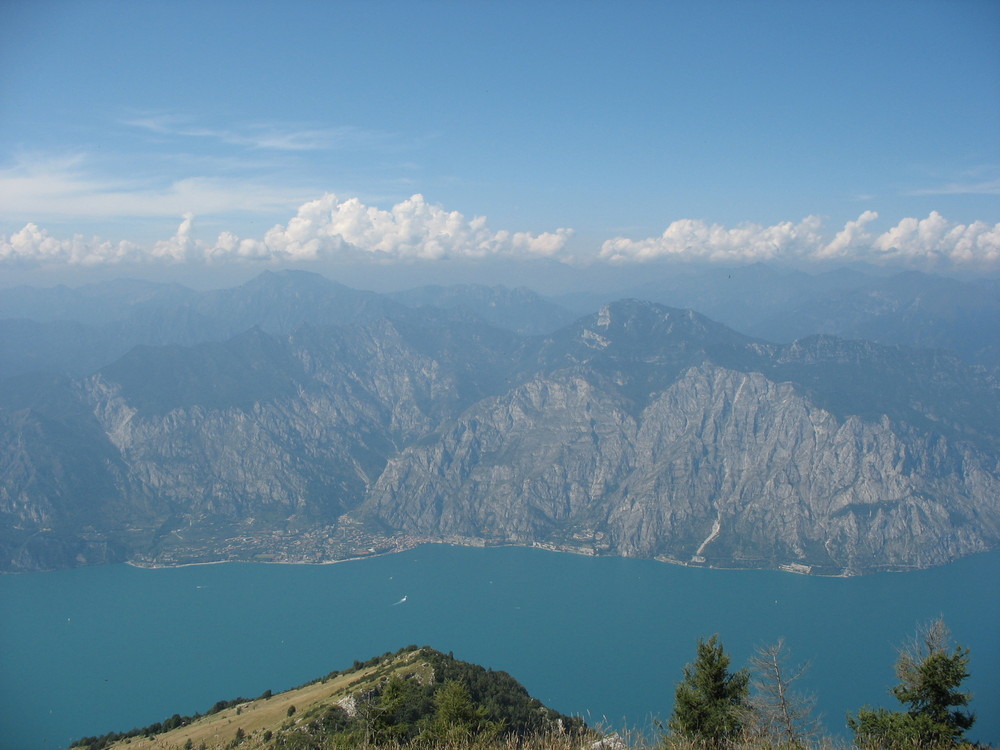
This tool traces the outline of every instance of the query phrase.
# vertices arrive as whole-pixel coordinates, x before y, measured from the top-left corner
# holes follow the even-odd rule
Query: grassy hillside
[[[530,740],[547,747],[553,737],[562,736],[566,741],[592,735],[580,719],[568,717],[546,708],[509,675],[457,660],[427,647],[412,646],[327,675],[321,679],[278,694],[266,693],[258,698],[220,702],[203,715],[192,717],[175,716],[149,727],[78,740],[72,747],[96,750],[115,748],[131,750],[201,748],[292,749],[374,747],[395,747],[414,743],[422,747],[515,746]]]

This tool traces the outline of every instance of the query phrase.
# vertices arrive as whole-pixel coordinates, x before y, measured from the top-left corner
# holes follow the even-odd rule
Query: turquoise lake
[[[806,687],[817,694],[827,730],[845,735],[844,714],[866,704],[897,707],[886,691],[894,682],[895,648],[921,624],[942,614],[957,641],[972,649],[969,681],[979,719],[971,737],[1000,744],[1000,552],[979,555],[928,571],[844,579],[805,577],[781,572],[704,570],[637,560],[586,557],[520,548],[482,549],[429,545],[396,555],[326,566],[231,564],[148,570],[119,565],[0,578],[0,747],[21,750],[65,747],[71,739],[150,724],[173,715],[204,711],[218,700],[282,690],[407,644],[429,645],[460,658],[511,673],[535,696],[555,709],[612,725],[648,726],[654,715],[666,719],[683,665],[693,658],[697,638],[718,633],[737,666],[744,664],[756,645],[785,637],[795,662],[812,662]]]

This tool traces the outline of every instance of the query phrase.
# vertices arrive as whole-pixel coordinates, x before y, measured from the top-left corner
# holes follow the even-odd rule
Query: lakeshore
[[[343,541],[344,533],[336,534],[328,527],[301,535],[294,540],[287,540],[283,532],[271,532],[265,535],[253,536],[244,535],[223,540],[218,554],[226,556],[213,559],[196,559],[200,556],[217,554],[198,549],[173,548],[156,556],[139,556],[123,561],[127,565],[144,569],[174,568],[229,563],[252,563],[298,565],[326,565],[363,560],[405,552],[420,546],[435,544],[475,548],[514,548],[537,549],[587,557],[605,557],[627,559],[649,559],[669,565],[702,569],[735,571],[746,570],[772,570],[806,576],[829,578],[845,578],[882,573],[906,573],[926,569],[918,567],[904,568],[893,566],[861,573],[850,570],[835,572],[817,570],[815,566],[792,562],[769,565],[722,565],[710,563],[698,554],[688,560],[661,555],[650,558],[631,558],[613,554],[606,549],[580,543],[535,541],[520,543],[494,540],[482,537],[448,536],[442,537],[405,534],[381,535],[361,535],[354,531],[350,544]]]

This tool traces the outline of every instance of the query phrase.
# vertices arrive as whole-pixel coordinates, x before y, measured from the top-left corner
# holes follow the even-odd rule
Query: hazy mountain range
[[[202,293],[176,285],[126,281],[73,288],[0,290],[0,550],[0,570],[29,570],[122,560],[164,564],[224,559],[329,560],[387,550],[422,540],[543,545],[588,553],[646,556],[702,565],[791,568],[837,574],[928,566],[994,547],[1000,542],[999,296],[995,282],[968,283],[914,273],[886,278],[845,271],[819,276],[752,267],[675,275],[614,302],[608,292],[545,299],[525,289],[472,286],[428,287],[387,295],[358,291],[312,274],[270,271],[239,287]]]

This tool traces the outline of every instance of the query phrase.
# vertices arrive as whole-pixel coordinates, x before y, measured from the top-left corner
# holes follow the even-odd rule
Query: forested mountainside
[[[171,342],[135,346],[90,373],[66,363],[4,379],[0,399],[0,570],[35,570],[112,561],[167,564],[226,559],[323,561],[386,551],[422,541],[541,545],[593,554],[633,555],[711,566],[780,567],[839,575],[930,566],[1000,544],[1000,402],[995,371],[968,363],[955,354],[818,335],[781,345],[750,338],[696,313],[636,300],[621,300],[554,330],[530,336],[527,321],[499,328],[474,311],[475,288],[420,293],[421,308],[335,284],[312,274],[265,274],[242,287],[212,293],[123,285],[79,321],[100,337],[139,316]],[[498,323],[505,307],[524,309],[532,296],[493,291],[484,296]],[[50,304],[81,312],[80,291],[62,290]],[[562,322],[557,308],[538,302],[539,315],[548,329]],[[5,372],[18,371],[17,358],[6,354]],[[9,289],[0,309],[16,308]]]

